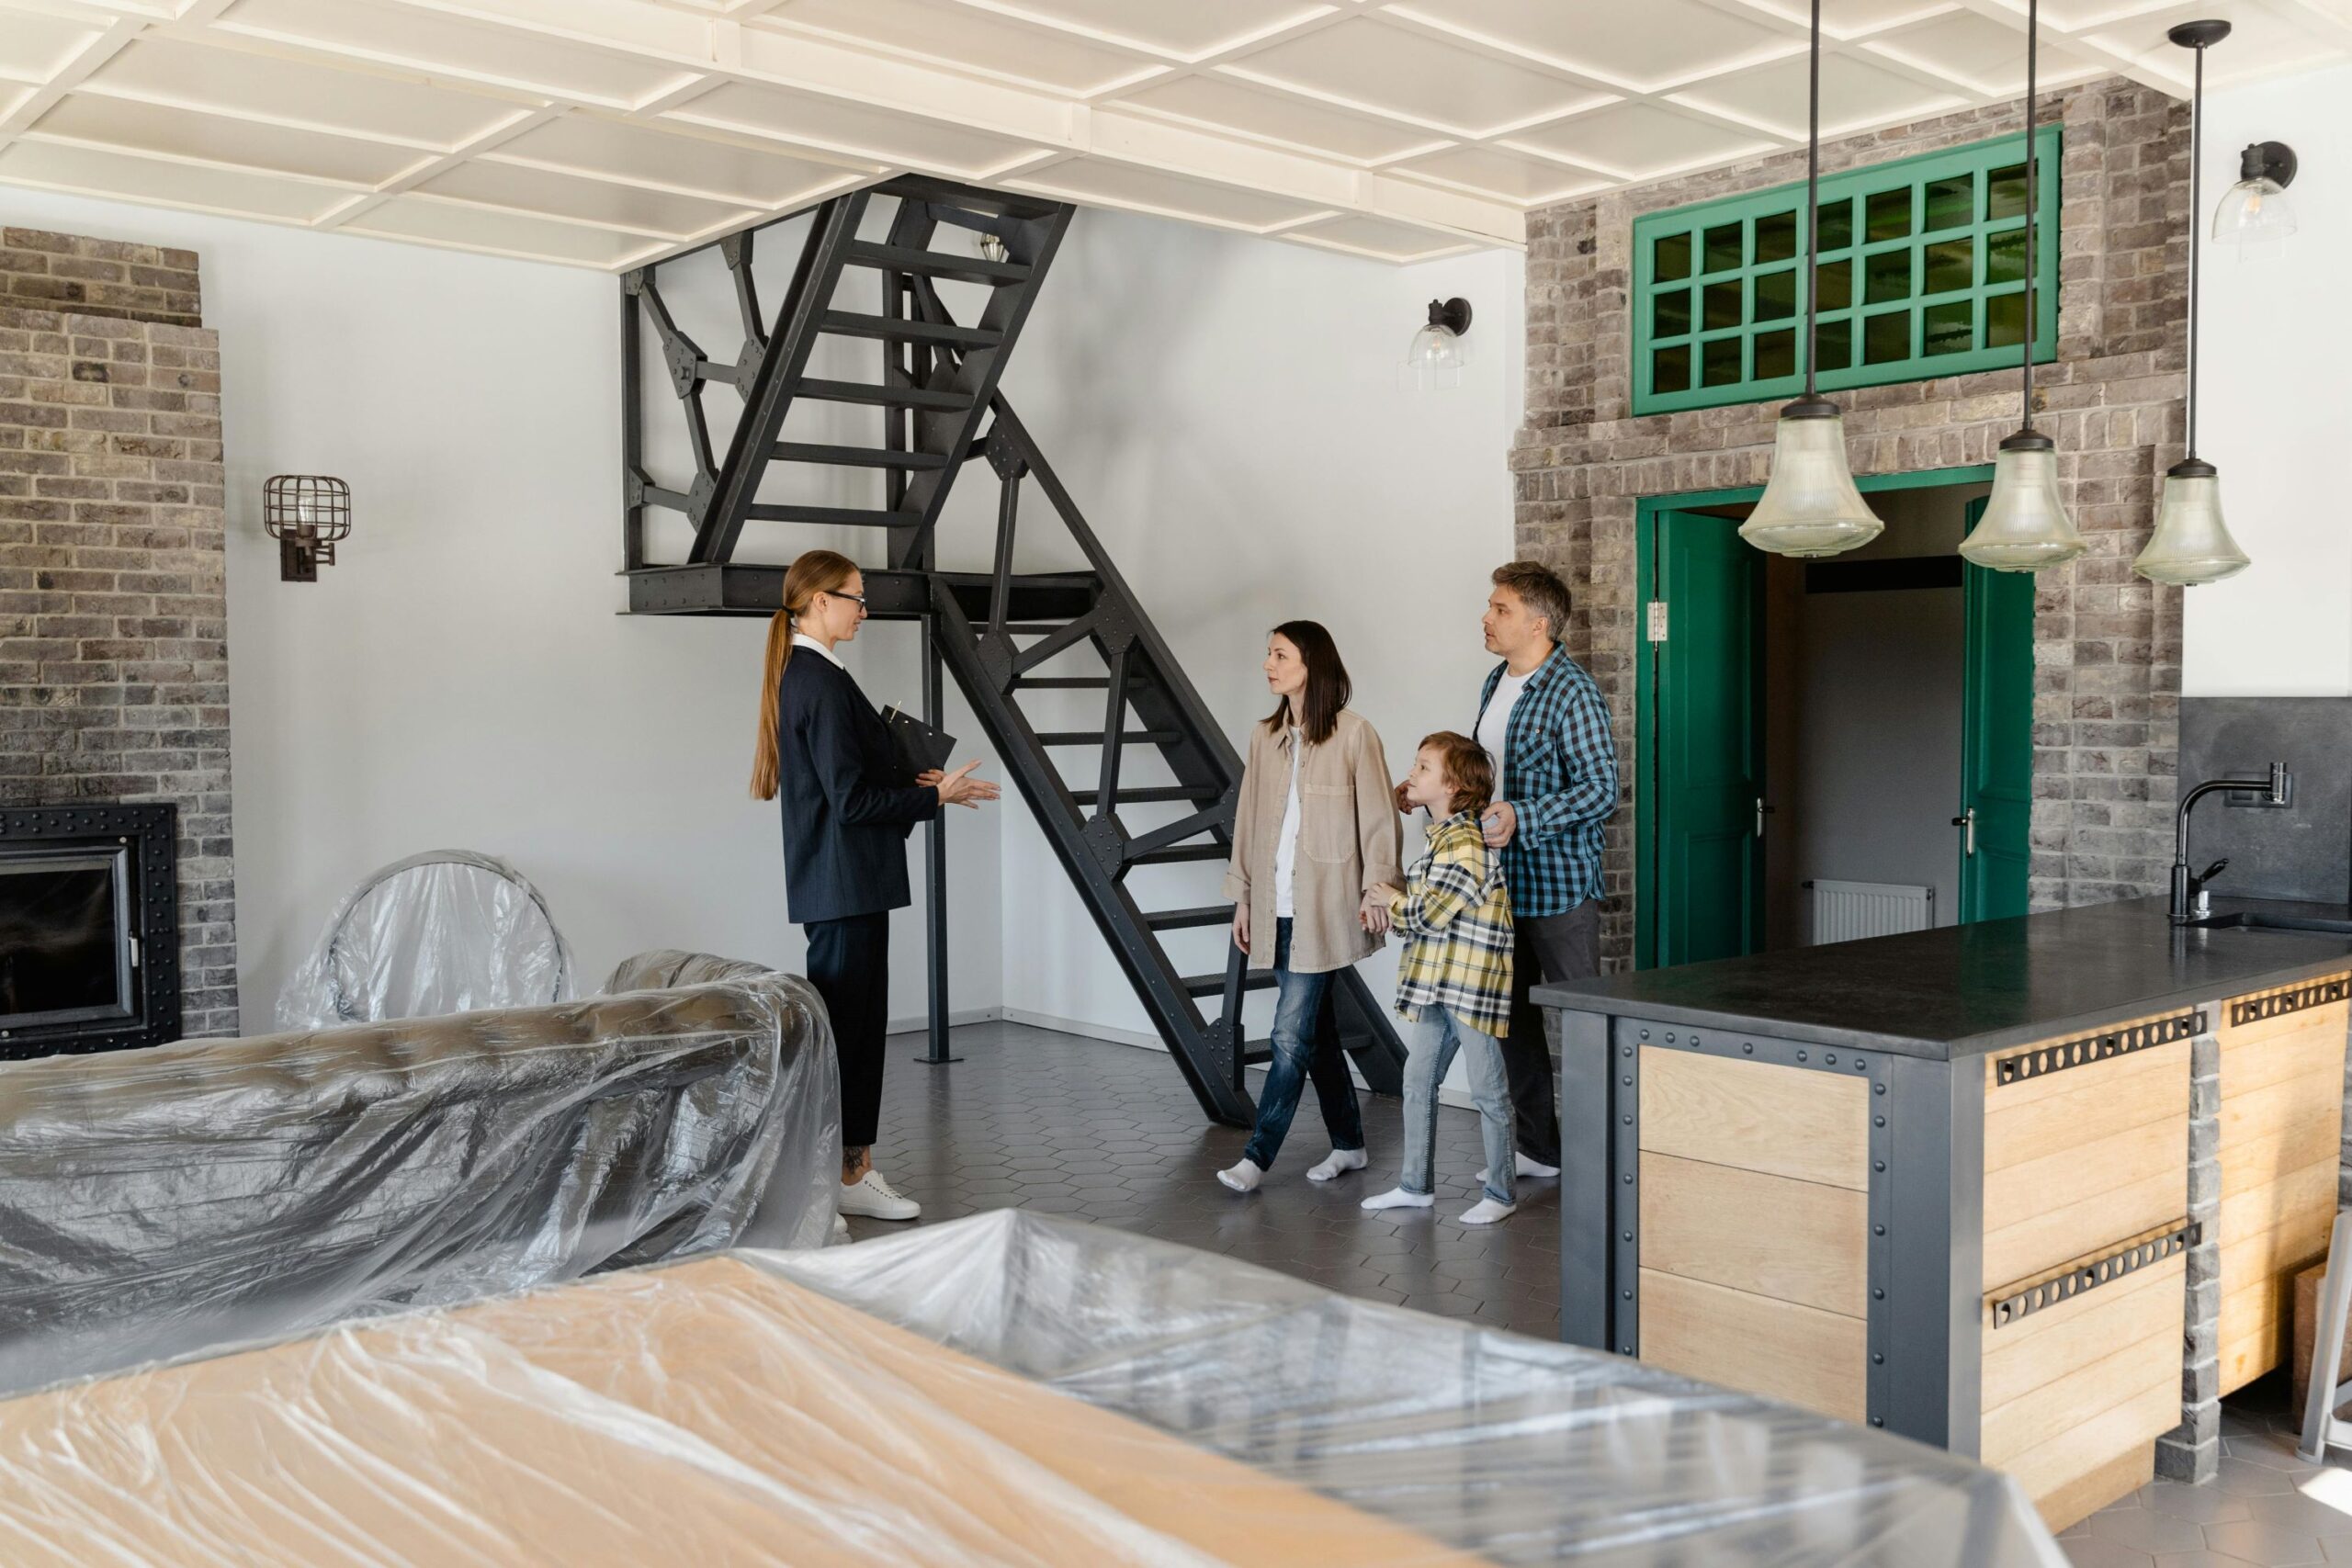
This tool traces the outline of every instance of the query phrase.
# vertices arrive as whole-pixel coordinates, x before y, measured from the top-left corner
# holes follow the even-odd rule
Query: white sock
[[[1324,1159],[1305,1173],[1310,1181],[1328,1182],[1345,1173],[1364,1169],[1368,1164],[1366,1151],[1363,1149],[1343,1150],[1334,1147]]]
[[[1516,1174],[1522,1177],[1553,1178],[1560,1174],[1558,1166],[1544,1164],[1521,1152],[1515,1155]]]
[[[1265,1170],[1245,1156],[1231,1167],[1217,1172],[1217,1179],[1230,1190],[1245,1193],[1256,1190],[1265,1174]]]
[[[1475,1226],[1493,1224],[1509,1217],[1516,1212],[1516,1203],[1501,1203],[1490,1197],[1482,1197],[1480,1201],[1458,1215],[1459,1223]]]
[[[1434,1194],[1415,1194],[1398,1187],[1362,1201],[1361,1207],[1366,1211],[1378,1211],[1397,1208],[1428,1209],[1434,1205]]]

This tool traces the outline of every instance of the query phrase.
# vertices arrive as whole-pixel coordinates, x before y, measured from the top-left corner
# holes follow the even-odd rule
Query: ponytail
[[[763,659],[761,703],[758,716],[751,793],[754,799],[773,800],[779,791],[779,715],[781,681],[792,651],[793,624],[820,592],[838,592],[858,570],[854,561],[831,550],[814,549],[798,556],[786,574],[782,607],[771,619]]]

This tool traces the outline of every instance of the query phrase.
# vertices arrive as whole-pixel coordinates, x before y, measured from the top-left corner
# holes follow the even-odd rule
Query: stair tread
[[[973,400],[964,393],[818,378],[804,378],[794,384],[795,395],[822,400],[957,412],[971,408]]]
[[[858,467],[914,469],[944,468],[949,460],[943,455],[929,452],[808,443],[787,442],[776,444],[771,450],[774,460]]]
[[[1042,746],[1061,746],[1102,745],[1104,738],[1101,730],[1058,731],[1040,732],[1037,738]],[[1121,739],[1126,743],[1171,744],[1182,741],[1181,732],[1174,730],[1141,730],[1125,732]]]
[[[1187,844],[1171,846],[1134,855],[1127,860],[1130,865],[1142,865],[1199,862],[1222,861],[1229,859],[1230,848],[1224,844],[1212,842],[1199,845]]]
[[[865,312],[827,310],[820,317],[819,331],[842,335],[933,343],[978,348],[993,347],[1002,343],[1002,334],[992,330]]]
[[[1026,265],[876,243],[859,242],[850,247],[846,257],[852,263],[914,275],[998,286],[1026,281],[1033,274]]]
[[[748,516],[758,520],[859,526],[903,527],[912,525],[910,514],[885,509],[860,509],[780,503],[754,503],[749,508]]]
[[[1222,992],[1226,984],[1227,975],[1221,971],[1212,974],[1183,976],[1181,983],[1188,993],[1197,996],[1215,995]],[[1276,976],[1272,969],[1246,971],[1242,977],[1242,989],[1249,990],[1272,988],[1276,983]]]
[[[1144,922],[1149,929],[1163,930],[1216,926],[1229,923],[1232,918],[1232,907],[1229,903],[1202,907],[1194,907],[1144,912]]]
[[[1202,786],[1139,786],[1116,790],[1114,798],[1117,802],[1144,804],[1185,802],[1206,803],[1218,799],[1224,792],[1219,788]],[[1072,791],[1072,798],[1081,804],[1091,804],[1100,799],[1100,790]]]

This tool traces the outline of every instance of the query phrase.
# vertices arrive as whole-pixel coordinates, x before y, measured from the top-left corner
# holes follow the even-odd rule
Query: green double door
[[[1764,764],[1768,694],[1763,682],[1764,556],[1737,537],[1736,524],[1723,516],[1660,511],[1650,517],[1644,702],[1641,808],[1645,839],[1637,895],[1637,960],[1659,967],[1759,951],[1764,942],[1765,826],[1771,795]],[[1964,567],[1965,626],[1962,765],[1955,826],[1962,922],[2026,912],[2030,781],[2032,578]],[[1971,526],[1983,508],[1971,505]]]

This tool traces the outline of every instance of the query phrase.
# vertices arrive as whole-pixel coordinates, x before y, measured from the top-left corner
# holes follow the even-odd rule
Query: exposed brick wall
[[[8,230],[0,260],[9,285],[59,276],[15,267],[23,254],[123,266],[133,284],[87,283],[115,291],[83,312],[15,307],[0,297],[0,805],[168,800],[177,803],[184,1032],[190,1037],[238,1032],[231,818],[219,360],[216,334],[193,323],[196,257],[190,253]],[[131,294],[152,288],[168,307],[162,321],[133,319]],[[161,257],[186,287],[134,282]]]
[[[202,323],[197,254],[188,251],[11,227],[0,230],[0,306],[71,311],[79,314],[196,327]]]
[[[2042,113],[2064,116],[2058,364],[2037,367],[2037,425],[2058,442],[2062,490],[2091,550],[2076,563],[2041,574],[2037,602],[2031,896],[2037,908],[2098,901],[2159,889],[2170,861],[2180,677],[2180,592],[2135,578],[2129,566],[2150,533],[2163,471],[2182,455],[2188,144],[2186,106],[2138,85],[2111,79],[2051,96]],[[1577,595],[1567,647],[1593,673],[1611,705],[1627,795],[1607,837],[1603,954],[1611,967],[1630,964],[1635,831],[1636,502],[1645,496],[1759,485],[1767,480],[1777,401],[1631,418],[1632,222],[1637,214],[1804,178],[1802,152],[1529,215],[1527,415],[1512,451],[1519,551],[1561,570]],[[1838,392],[1856,472],[1888,473],[1984,464],[2018,422],[2018,372],[2011,370]],[[1826,174],[2023,130],[2023,100],[1824,145]]]

